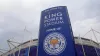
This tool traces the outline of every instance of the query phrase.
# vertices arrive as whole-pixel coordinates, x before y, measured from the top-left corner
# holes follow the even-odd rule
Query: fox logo
[[[43,47],[44,47],[45,52],[49,54],[50,55],[55,55],[59,54],[63,52],[66,46],[66,42],[65,38],[61,33],[55,32],[53,33],[49,33],[51,34],[47,35],[44,41]]]

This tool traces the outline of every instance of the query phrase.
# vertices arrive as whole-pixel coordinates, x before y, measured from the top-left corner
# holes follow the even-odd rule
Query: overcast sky
[[[71,21],[74,34],[74,36],[79,36],[79,33],[81,37],[82,36],[88,31],[92,28],[91,27],[96,30],[100,32],[100,18],[99,20],[100,16],[100,0],[0,0],[0,48],[3,49],[8,49],[7,41],[5,40],[12,39],[14,41],[20,42],[24,42],[32,38],[33,39],[38,38],[40,18],[41,11],[42,11],[48,8],[58,6],[67,6],[70,18]],[[25,25],[26,27],[26,29],[31,32],[31,33],[24,31]],[[100,37],[98,37],[98,40],[100,40]],[[89,34],[90,36],[92,35],[90,34]],[[93,39],[95,40],[94,37]]]

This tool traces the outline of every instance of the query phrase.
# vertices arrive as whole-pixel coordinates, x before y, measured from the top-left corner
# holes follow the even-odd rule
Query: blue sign
[[[43,11],[42,10],[40,25],[39,39],[38,52],[38,56],[76,56],[74,44],[73,38],[73,34],[71,25],[68,13],[66,6],[57,6],[59,7],[55,7],[47,9]]]

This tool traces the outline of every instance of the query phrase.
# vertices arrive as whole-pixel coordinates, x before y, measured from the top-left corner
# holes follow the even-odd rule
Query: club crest
[[[43,46],[46,53],[50,55],[57,55],[63,52],[65,48],[67,43],[66,42],[65,38],[61,33],[55,32],[53,33],[51,33],[47,35],[44,41],[44,42]]]

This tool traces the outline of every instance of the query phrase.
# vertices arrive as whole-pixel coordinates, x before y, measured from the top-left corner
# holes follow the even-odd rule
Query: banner
[[[55,7],[47,9],[43,11],[42,10],[40,25],[39,40],[39,42],[38,45],[39,43],[38,48],[38,56],[74,56],[76,55],[75,50],[73,38],[73,34],[71,25],[68,13],[66,6],[57,6],[59,7]]]

